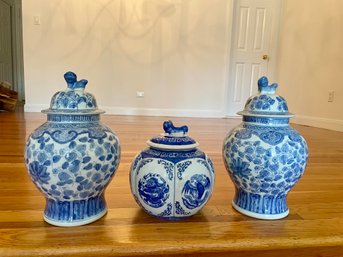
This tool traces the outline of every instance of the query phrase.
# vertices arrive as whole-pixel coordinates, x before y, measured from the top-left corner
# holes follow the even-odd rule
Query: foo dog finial
[[[173,121],[169,120],[163,123],[163,128],[165,132],[166,133],[172,135],[179,134],[184,135],[188,132],[188,128],[187,126],[175,127],[172,122]]]
[[[67,83],[68,89],[74,90],[77,89],[84,89],[88,82],[87,80],[83,79],[79,81],[77,81],[77,75],[73,72],[69,71],[64,74],[64,77]]]
[[[258,80],[258,91],[262,94],[275,94],[276,88],[277,90],[278,84],[276,83],[274,83],[270,85],[268,85],[268,79],[265,75]]]

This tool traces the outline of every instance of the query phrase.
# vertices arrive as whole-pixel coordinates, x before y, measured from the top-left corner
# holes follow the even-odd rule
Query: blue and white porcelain
[[[296,130],[289,126],[289,119],[294,116],[288,111],[288,107],[284,98],[274,93],[278,84],[268,85],[268,80],[265,76],[258,80],[258,95],[250,97],[247,101],[244,110],[238,113],[243,116],[243,122],[237,127],[230,131],[224,141],[223,150],[223,157],[226,168],[235,186],[235,194],[232,204],[235,209],[241,213],[254,218],[271,220],[285,218],[289,213],[289,209],[287,205],[286,198],[288,193],[302,176],[306,166],[308,157],[308,148],[305,140]]]
[[[33,132],[28,138],[25,150],[25,163],[32,181],[44,195],[46,199],[46,205],[44,213],[45,222],[58,226],[73,226],[84,225],[97,220],[107,213],[107,208],[104,193],[106,187],[113,177],[118,166],[120,158],[120,146],[118,138],[110,129],[100,122],[100,114],[105,111],[98,109],[95,97],[91,94],[84,91],[88,80],[77,81],[76,75],[72,72],[67,72],[64,76],[68,86],[67,90],[58,92],[52,97],[49,109],[41,111],[47,114],[47,121]]]
[[[199,211],[207,202],[212,194],[214,185],[215,174],[212,162],[206,154],[197,148],[198,143],[187,135],[188,127],[184,126],[178,128],[173,125],[171,121],[165,121],[163,125],[165,133],[151,139],[147,142],[149,147],[140,152],[134,159],[131,166],[130,179],[131,191],[136,201],[148,214],[162,219],[171,220],[175,220],[185,218],[193,215]]]

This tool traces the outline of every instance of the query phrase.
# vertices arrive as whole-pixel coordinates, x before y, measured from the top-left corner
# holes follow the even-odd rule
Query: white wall
[[[283,11],[281,25],[278,72],[279,93],[287,99],[290,110],[296,114],[295,122],[298,123],[343,131],[343,82],[342,78],[343,68],[343,0],[284,0]],[[334,102],[328,103],[328,97],[329,91],[335,91]]]
[[[95,95],[100,107],[113,114],[133,114],[222,117],[225,113],[227,49],[231,46],[227,34],[230,30],[231,0],[74,0],[24,0],[23,5],[23,16],[26,111],[39,111],[48,106],[52,95],[57,91],[66,89],[62,74],[71,69],[81,78],[89,79],[87,90]],[[40,16],[41,25],[33,25],[33,16]],[[136,91],[145,91],[145,98],[136,98]]]
[[[89,79],[87,90],[96,95],[99,106],[111,114],[128,114],[225,117],[226,112],[228,48],[230,50],[230,33],[233,0],[48,0],[24,0],[23,6],[25,79],[26,93],[25,111],[38,111],[48,107],[51,96],[57,91],[65,88],[63,74],[68,70],[73,70],[82,78]],[[343,83],[341,78],[343,58],[343,32],[343,0],[283,0],[277,70],[277,81],[280,85],[278,92],[287,99],[290,109],[296,116],[293,122],[343,131]],[[335,91],[334,102],[328,103],[328,91]],[[33,25],[33,16],[40,16],[42,25]],[[145,98],[136,98],[136,91],[145,91]]]

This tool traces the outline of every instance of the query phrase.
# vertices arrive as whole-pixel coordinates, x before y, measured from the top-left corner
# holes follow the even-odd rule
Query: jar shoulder
[[[72,123],[50,122],[46,122],[36,129],[35,129],[28,139],[37,140],[45,136],[52,138],[56,143],[65,143],[70,142],[75,139],[81,137],[86,139],[87,138],[100,140],[102,139],[109,138],[119,144],[119,140],[116,134],[108,127],[101,122],[79,123]]]
[[[147,159],[145,158],[150,158],[161,159],[174,163],[174,164],[184,160],[192,159],[196,159],[197,158],[206,160],[208,157],[204,152],[199,149],[196,149],[184,151],[170,151],[157,149],[149,147],[145,149],[140,153],[140,154],[142,158]]]
[[[193,165],[196,163],[203,166],[212,173],[214,173],[214,167],[213,163],[209,157],[202,151],[197,149],[190,151],[167,151],[150,148],[146,148],[138,154],[137,154],[132,163],[131,167],[131,171],[133,172],[140,169],[147,164],[160,166],[161,164],[165,168],[172,169],[176,168],[177,169],[188,166],[192,164]]]
[[[273,145],[277,145],[285,140],[291,141],[295,143],[301,143],[306,145],[306,141],[299,132],[290,126],[268,126],[248,125],[243,123],[231,130],[225,138],[224,143],[225,144],[230,140],[256,140],[258,139],[262,141],[267,144]]]

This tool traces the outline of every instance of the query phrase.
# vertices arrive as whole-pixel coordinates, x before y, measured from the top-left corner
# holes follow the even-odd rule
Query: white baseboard
[[[99,108],[106,111],[106,114],[115,115],[127,115],[150,116],[157,116],[180,117],[190,117],[213,118],[241,118],[241,116],[232,115],[229,116],[225,115],[223,111],[219,110],[204,110],[188,109],[184,110],[180,109],[167,109],[145,108],[114,107],[104,106]],[[301,115],[297,115],[291,119],[291,122],[296,124],[305,125],[332,130],[339,131],[343,132],[343,120],[330,119],[317,117],[305,116]],[[43,109],[50,108],[45,105],[29,104],[25,104],[24,109],[25,112],[39,112]]]
[[[301,115],[296,115],[295,117],[291,119],[291,122],[296,124],[305,125],[321,128],[338,131],[343,132],[343,120],[331,119],[324,118],[318,117],[305,116]]]
[[[317,117],[305,116],[299,115],[297,115],[289,120],[293,123],[301,125],[305,125],[315,127],[321,128],[338,131],[343,132],[343,120],[330,119]],[[230,118],[241,118],[241,116],[228,115],[225,117]]]
[[[49,105],[35,104],[29,104],[25,103],[24,108],[24,112],[40,112],[44,109],[48,109],[49,107]]]
[[[106,114],[121,115],[127,115],[150,116],[159,116],[182,117],[191,117],[214,118],[223,118],[224,116],[223,111],[217,110],[208,110],[186,109],[168,109],[146,108],[139,108],[117,107],[107,107],[103,106],[101,109],[105,110]]]
[[[188,109],[182,110],[184,109],[168,109],[146,108],[140,108],[120,107],[100,106],[100,109],[105,110],[106,114],[115,115],[127,115],[150,116],[158,116],[181,117],[190,117],[213,118],[221,118],[225,117],[224,112],[220,110],[206,110]],[[25,104],[24,109],[25,112],[39,112],[43,109],[49,108],[48,106],[42,105],[29,104]]]

